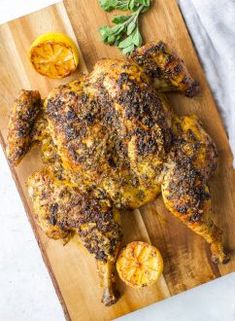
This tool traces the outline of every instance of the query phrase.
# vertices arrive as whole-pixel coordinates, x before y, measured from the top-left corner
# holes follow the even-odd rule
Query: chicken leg
[[[222,231],[215,225],[210,217],[212,212],[211,207],[211,199],[208,187],[204,183],[197,171],[192,167],[186,163],[172,163],[167,165],[167,170],[162,185],[162,194],[165,205],[168,210],[185,224],[190,229],[201,236],[211,245],[212,261],[216,263],[226,263],[229,258],[224,252],[222,241]]]
[[[63,238],[66,242],[77,232],[83,244],[87,249],[96,259],[100,278],[100,282],[103,288],[103,295],[102,302],[106,305],[110,305],[116,302],[118,298],[118,294],[115,289],[115,285],[114,270],[116,258],[122,237],[120,225],[120,216],[118,210],[112,208],[110,201],[93,192],[89,193],[81,193],[78,188],[69,186],[64,182],[56,180],[53,175],[47,168],[34,174],[28,179],[29,193],[33,202],[34,210],[39,224],[48,237],[55,239]]]
[[[183,117],[175,117],[173,126],[175,143],[169,155],[168,162],[165,166],[165,172],[161,188],[164,202],[166,207],[171,213],[177,217],[193,231],[201,236],[211,245],[212,261],[216,263],[225,263],[229,260],[229,256],[224,251],[222,241],[222,231],[216,226],[211,218],[212,211],[211,206],[211,198],[207,182],[216,168],[217,162],[217,152],[214,144],[209,136],[202,127],[196,116],[185,116]]]

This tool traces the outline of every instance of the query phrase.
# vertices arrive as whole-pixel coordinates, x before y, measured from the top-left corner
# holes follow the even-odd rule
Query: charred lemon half
[[[77,68],[79,61],[79,55],[77,47],[71,38],[66,35],[62,33],[47,33],[41,35],[34,40],[30,48],[29,53],[30,59],[36,71],[42,75],[51,78],[63,78],[70,75]]]
[[[128,285],[132,287],[137,288],[148,286],[152,284],[158,280],[163,270],[163,260],[159,250],[155,247],[147,243],[139,241],[135,241],[130,243],[121,251],[119,256],[117,260],[116,266],[119,277]]]

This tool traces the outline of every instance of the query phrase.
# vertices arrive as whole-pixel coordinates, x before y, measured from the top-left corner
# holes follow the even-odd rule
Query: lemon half
[[[163,270],[163,260],[159,250],[155,247],[147,243],[139,241],[135,241],[128,244],[121,252],[117,260],[116,266],[119,277],[128,285],[132,287],[137,288],[148,286],[152,284],[158,280]]]
[[[77,68],[79,61],[79,55],[77,47],[71,38],[66,35],[62,33],[53,33],[49,33],[43,34],[36,38],[33,42],[31,46],[29,51],[30,59],[36,71],[42,75],[51,78],[63,78],[70,75]]]

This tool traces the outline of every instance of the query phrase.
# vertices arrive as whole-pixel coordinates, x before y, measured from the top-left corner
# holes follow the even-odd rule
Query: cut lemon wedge
[[[74,42],[66,35],[62,33],[47,33],[41,35],[34,40],[31,46],[29,51],[30,59],[36,71],[42,75],[51,78],[63,78],[70,75],[74,71],[75,71],[79,62],[79,55],[78,50]]]
[[[121,252],[117,260],[116,266],[119,277],[128,285],[135,288],[143,287],[148,286],[152,284],[158,280],[163,270],[163,262],[161,254],[157,248],[147,243],[139,241],[135,241],[128,244]]]

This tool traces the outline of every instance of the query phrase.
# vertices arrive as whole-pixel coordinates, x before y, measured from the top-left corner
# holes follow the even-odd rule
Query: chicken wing
[[[39,92],[37,91],[22,90],[16,100],[12,110],[11,115],[8,126],[7,148],[7,152],[8,158],[11,163],[15,165],[19,164],[19,163],[24,156],[29,150],[32,145],[33,135],[33,131],[34,125],[41,111],[41,98]]]
[[[160,91],[178,91],[183,92],[186,96],[191,97],[195,96],[199,90],[199,85],[198,81],[194,80],[189,73],[181,58],[163,42],[159,40],[158,44],[151,42],[141,47],[136,49],[134,53],[129,57],[145,70],[143,71],[152,78],[154,79],[154,84],[156,88]]]

